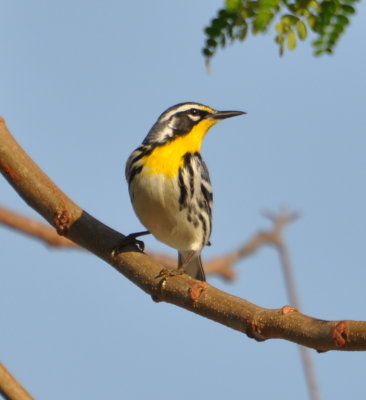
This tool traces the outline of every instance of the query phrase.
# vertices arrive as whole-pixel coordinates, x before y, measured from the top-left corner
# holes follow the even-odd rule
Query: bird
[[[205,282],[205,274],[202,266],[201,251],[209,242],[212,229],[212,207],[213,197],[208,168],[201,156],[201,144],[208,130],[218,122],[224,119],[245,114],[243,111],[218,111],[208,106],[193,102],[187,102],[174,105],[162,113],[150,130],[140,146],[136,148],[129,157],[126,164],[125,174],[129,189],[129,194],[134,211],[141,222],[155,238],[178,251],[178,271],[183,272],[195,279]]]

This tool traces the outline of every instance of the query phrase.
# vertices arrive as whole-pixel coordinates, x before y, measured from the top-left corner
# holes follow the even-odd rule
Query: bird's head
[[[219,121],[224,119],[244,114],[246,112],[238,111],[218,111],[207,106],[198,103],[189,102],[185,103],[181,103],[171,107],[162,113],[144,140],[144,144],[149,144],[160,145],[176,138],[191,134],[196,136],[201,141],[208,130],[208,129]]]

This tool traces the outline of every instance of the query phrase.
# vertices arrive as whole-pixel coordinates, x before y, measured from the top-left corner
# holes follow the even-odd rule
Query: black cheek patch
[[[188,115],[183,114],[178,117],[175,117],[174,126],[173,124],[172,128],[174,132],[174,135],[183,135],[188,134],[196,123],[195,121],[191,120]]]

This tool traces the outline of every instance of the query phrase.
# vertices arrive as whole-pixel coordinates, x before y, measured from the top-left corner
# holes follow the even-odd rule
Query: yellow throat
[[[179,168],[183,166],[184,161],[183,156],[187,153],[195,153],[200,151],[202,141],[208,130],[212,126],[219,121],[208,119],[206,119],[199,122],[188,134],[177,137],[171,141],[161,146],[157,146],[149,155],[143,157],[142,161],[144,165],[143,173],[151,175],[164,174],[166,177],[171,178],[178,174]]]

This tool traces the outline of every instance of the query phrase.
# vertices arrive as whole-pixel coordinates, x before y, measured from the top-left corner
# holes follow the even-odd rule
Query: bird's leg
[[[167,278],[185,274],[184,266],[189,263],[192,257],[195,253],[194,251],[190,251],[188,255],[184,259],[179,255],[178,263],[178,267],[174,269],[163,268],[156,277],[159,278],[163,278],[163,280],[166,280]]]
[[[121,252],[122,252],[123,248],[129,245],[134,244],[138,247],[140,251],[144,251],[145,246],[143,241],[135,239],[138,237],[150,234],[150,231],[144,231],[140,232],[132,233],[124,237],[123,239],[115,250],[113,250],[113,256],[117,255]]]
[[[193,251],[190,251],[186,258],[180,260],[180,264],[178,268],[178,269],[181,268],[186,265],[189,264],[189,263],[194,255],[195,255],[196,251],[192,250]]]
[[[185,273],[190,276],[194,279],[202,281],[205,281],[205,275],[200,255],[200,251],[196,250],[192,250],[188,251],[178,251],[178,269],[184,270]]]

